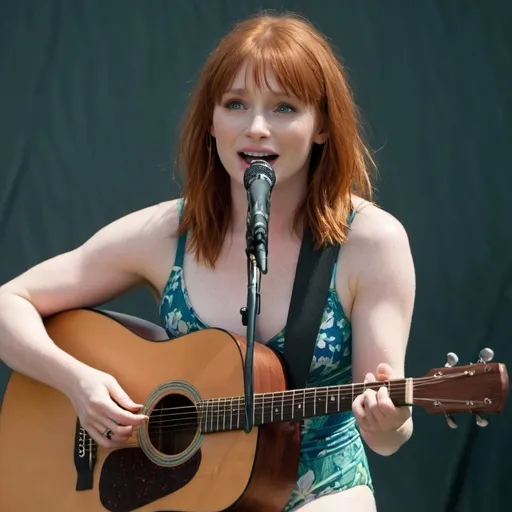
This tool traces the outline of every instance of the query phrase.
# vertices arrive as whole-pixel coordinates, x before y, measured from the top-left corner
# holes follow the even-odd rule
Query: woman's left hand
[[[411,406],[395,406],[390,397],[386,386],[382,386],[376,391],[372,389],[367,389],[353,401],[352,408],[353,413],[361,429],[367,432],[389,432],[398,430],[411,416]],[[393,378],[393,373],[390,366],[383,363],[377,367],[376,375],[368,373],[364,380],[365,383],[387,381]]]

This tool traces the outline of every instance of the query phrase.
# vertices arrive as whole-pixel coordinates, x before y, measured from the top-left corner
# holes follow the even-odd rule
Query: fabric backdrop
[[[366,123],[365,128],[380,169],[377,196],[379,204],[402,220],[409,234],[417,272],[417,298],[407,360],[407,375],[420,376],[433,367],[444,366],[447,351],[455,351],[463,364],[476,361],[479,350],[488,345],[496,351],[496,360],[511,363],[510,321],[512,302],[512,207],[509,199],[512,189],[509,150],[512,139],[511,3],[504,0],[465,0],[413,2],[407,0],[325,1],[188,0],[162,1],[67,0],[0,1],[0,282],[5,282],[38,261],[77,246],[107,222],[136,209],[180,194],[172,172],[177,131],[188,93],[208,52],[234,22],[262,8],[287,9],[305,14],[330,38],[342,57]],[[509,403],[503,415],[491,418],[488,429],[479,429],[470,415],[459,418],[459,430],[448,429],[443,418],[416,408],[414,437],[399,453],[386,459],[369,453],[380,512],[447,512],[498,511],[511,507],[512,450],[510,440],[512,411]],[[157,308],[150,294],[141,290],[106,306],[157,321]],[[8,368],[0,367],[0,397],[8,378]]]

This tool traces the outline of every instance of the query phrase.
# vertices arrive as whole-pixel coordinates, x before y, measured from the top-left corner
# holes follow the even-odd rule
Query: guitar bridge
[[[82,426],[80,422],[78,418],[76,424],[74,450],[74,461],[77,472],[76,491],[89,490],[93,488],[93,473],[96,460],[97,448],[97,444]]]

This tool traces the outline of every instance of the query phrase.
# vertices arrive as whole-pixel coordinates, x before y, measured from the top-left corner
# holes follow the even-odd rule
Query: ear
[[[325,131],[319,131],[315,136],[313,139],[313,141],[315,144],[322,145],[327,141],[328,137],[328,133]]]
[[[209,132],[211,136],[215,138],[215,131],[213,123],[210,126],[210,128]]]
[[[313,142],[316,144],[321,145],[325,144],[328,138],[328,132],[326,120],[324,115],[323,114],[317,126],[317,130],[313,138]]]

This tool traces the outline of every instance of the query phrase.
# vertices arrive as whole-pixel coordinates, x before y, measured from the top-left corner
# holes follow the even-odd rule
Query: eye
[[[276,112],[281,113],[286,113],[295,112],[295,108],[292,106],[288,104],[281,104],[277,107]]]
[[[243,104],[240,101],[236,100],[230,100],[225,103],[225,108],[232,110],[239,110],[243,108]]]

